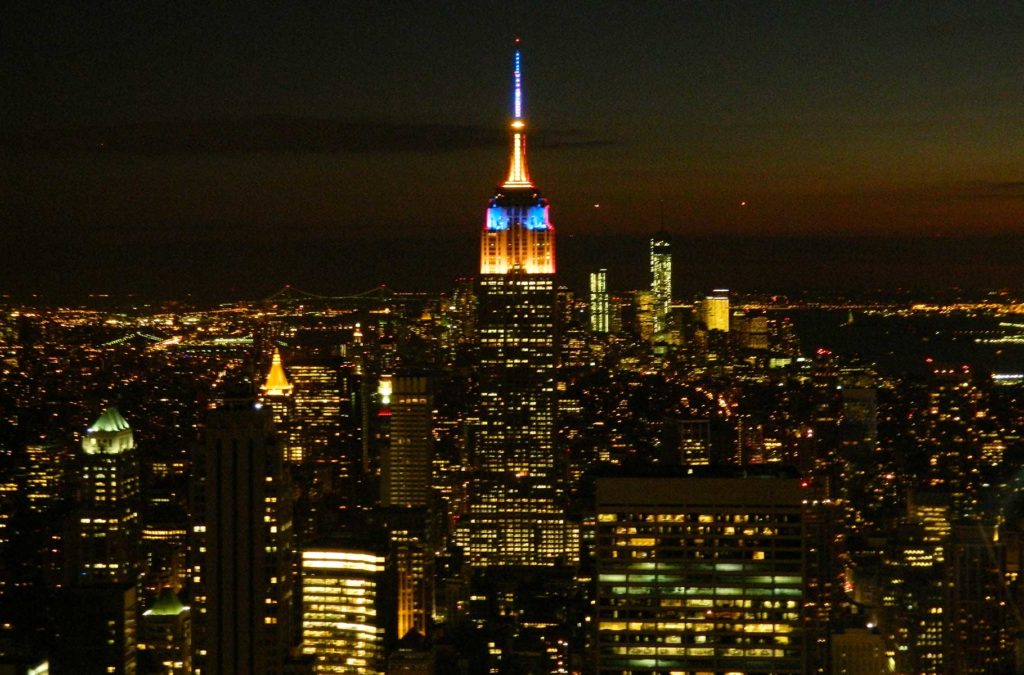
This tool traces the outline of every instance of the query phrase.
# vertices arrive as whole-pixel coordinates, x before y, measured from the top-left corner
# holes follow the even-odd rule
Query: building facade
[[[284,468],[284,457],[269,407],[250,401],[230,401],[208,414],[205,432],[193,473],[193,549],[195,556],[192,573],[195,628],[193,664],[197,675],[225,675],[244,672],[282,673],[292,641],[291,623],[294,588],[293,542],[291,486]]]
[[[423,508],[428,507],[431,489],[432,451],[432,402],[426,377],[398,376],[391,379],[389,439],[382,451],[381,462],[381,505],[387,507]]]
[[[809,638],[804,616],[808,568],[805,549],[804,489],[796,475],[745,475],[738,470],[707,471],[694,478],[685,475],[676,475],[598,478],[596,497],[597,529],[597,571],[596,652],[599,673],[804,673],[808,663]]]
[[[379,611],[381,585],[385,569],[385,557],[373,551],[340,545],[324,544],[303,548],[301,559],[302,593],[302,647],[305,654],[313,656],[316,675],[370,675],[382,672],[384,632],[383,617]]]

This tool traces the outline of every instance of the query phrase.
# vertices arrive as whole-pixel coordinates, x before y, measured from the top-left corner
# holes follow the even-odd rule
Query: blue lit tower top
[[[513,116],[510,123],[511,153],[508,177],[498,188],[488,207],[482,239],[481,258],[481,274],[504,274],[514,270],[530,274],[551,274],[555,272],[553,229],[548,216],[548,202],[541,195],[529,177],[526,161],[526,124],[523,116],[522,59],[518,39],[516,39],[513,63]]]

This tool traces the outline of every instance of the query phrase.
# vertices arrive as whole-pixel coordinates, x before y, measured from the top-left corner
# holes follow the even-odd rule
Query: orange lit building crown
[[[555,273],[554,229],[549,219],[549,206],[530,179],[527,167],[525,123],[522,113],[521,56],[517,41],[514,59],[513,119],[510,124],[512,146],[508,178],[497,190],[488,207],[481,239],[481,274],[505,274],[515,271],[531,274],[551,274]]]

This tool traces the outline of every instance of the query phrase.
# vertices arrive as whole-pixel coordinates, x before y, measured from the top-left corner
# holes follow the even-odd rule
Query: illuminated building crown
[[[88,428],[82,439],[82,449],[87,454],[118,454],[135,447],[132,431],[129,424],[115,407],[110,407]]]
[[[513,117],[510,124],[511,138],[511,153],[508,177],[498,188],[488,207],[481,241],[481,274],[503,274],[514,271],[530,274],[553,274],[555,270],[554,245],[554,229],[549,219],[547,200],[543,198],[529,177],[526,161],[526,141],[521,72],[521,54],[518,38],[514,54],[513,89]]]
[[[279,349],[275,348],[272,359],[271,367],[266,380],[264,384],[261,388],[264,395],[271,396],[289,396],[292,392],[293,386],[288,380],[283,368],[281,357]]]

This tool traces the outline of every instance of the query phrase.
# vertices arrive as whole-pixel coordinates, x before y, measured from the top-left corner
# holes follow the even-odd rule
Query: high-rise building
[[[711,450],[710,421],[706,419],[698,420],[681,420],[678,424],[680,441],[679,446],[679,462],[684,465],[707,465],[711,463]]]
[[[389,439],[383,449],[381,459],[381,505],[387,507],[428,507],[431,486],[432,430],[432,406],[427,377],[399,376],[391,379]]]
[[[109,583],[122,584],[137,584],[139,575],[140,509],[139,461],[132,431],[128,423],[116,408],[110,407],[89,428],[83,437],[77,515],[78,536],[74,546],[77,551],[73,585]]]
[[[650,258],[651,290],[655,299],[655,333],[665,333],[669,327],[669,315],[672,298],[672,266],[671,239],[667,232],[659,231],[650,241]]]
[[[64,592],[61,610],[55,618],[59,635],[53,646],[54,656],[52,671],[55,675],[74,675],[98,673],[113,675],[134,675],[138,672],[137,655],[137,583],[98,583],[71,587]]]
[[[609,334],[609,298],[607,288],[607,269],[601,269],[595,272],[590,273],[589,281],[590,297],[590,314],[591,332],[599,334]]]
[[[781,472],[750,475],[737,469],[681,469],[676,476],[662,470],[642,477],[599,477],[596,488],[597,538],[597,594],[596,627],[597,672],[602,673],[806,673],[813,637],[806,632],[804,610],[808,584],[807,521],[804,514],[807,491],[794,473]]]
[[[294,388],[293,398],[294,406],[291,435],[302,449],[302,454],[316,462],[325,462],[337,465],[335,474],[337,478],[346,479],[353,470],[351,457],[342,457],[342,418],[350,404],[346,396],[347,381],[342,377],[342,363],[340,358],[323,356],[318,358],[295,359],[290,362],[288,371]]]
[[[275,429],[282,444],[286,461],[290,462],[301,463],[303,459],[303,449],[296,436],[293,426],[295,415],[294,385],[289,381],[283,366],[280,350],[275,348],[272,357],[271,366],[264,384],[260,388],[260,399],[262,403],[269,405],[273,413]]]
[[[302,597],[303,606],[302,647],[304,654],[313,655],[315,675],[375,675],[381,671],[384,643],[384,618],[378,610],[386,558],[373,551],[336,544],[305,547],[301,555]]]
[[[701,304],[701,319],[709,331],[716,330],[724,332],[728,332],[730,328],[730,306],[728,289],[715,289],[712,294],[705,297]]]
[[[649,291],[638,290],[634,292],[632,306],[634,321],[633,331],[637,338],[644,342],[651,342],[656,336],[658,306],[657,299],[653,293]]]
[[[386,615],[389,619],[387,630],[397,638],[403,638],[412,630],[422,636],[428,635],[428,620],[433,615],[434,599],[434,548],[428,543],[430,539],[425,509],[398,508],[381,510],[378,515],[387,534],[387,558],[388,576],[393,592],[389,594]]]
[[[63,606],[56,620],[60,637],[55,646],[54,672],[59,675],[75,673],[110,673],[114,675],[134,675],[137,671],[137,611],[140,565],[140,468],[132,429],[116,408],[110,407],[84,433],[79,465],[78,498],[73,521],[76,536],[69,547],[72,558],[70,586],[62,591]]]
[[[479,390],[474,455],[474,475],[470,488],[469,504],[455,537],[476,565],[550,565],[573,554],[572,531],[565,522],[564,493],[555,464],[555,368],[557,359],[554,230],[548,215],[548,204],[529,177],[526,166],[525,124],[522,105],[521,55],[517,45],[514,58],[514,106],[511,124],[512,152],[508,177],[490,201],[482,234],[481,275],[478,288]]]
[[[193,665],[198,675],[224,675],[246,672],[281,674],[291,645],[291,620],[294,588],[291,489],[269,407],[241,399],[228,402],[208,414],[204,438],[194,465],[193,506],[193,605],[196,609]]]
[[[1011,600],[1006,581],[1006,547],[995,535],[993,529],[977,523],[955,525],[951,532],[946,558],[946,572],[945,585],[948,596],[946,611],[946,630],[943,649],[948,672],[976,675],[1012,672],[1014,668],[1014,624],[1018,622],[1011,619]]]
[[[30,510],[40,513],[45,513],[67,499],[70,469],[73,465],[70,449],[66,444],[41,441],[37,443],[30,443],[25,446],[26,463],[25,494]]]
[[[191,609],[183,604],[171,588],[165,588],[150,608],[143,612],[140,622],[139,648],[143,661],[148,661],[151,667],[160,667],[165,675],[188,675],[192,673],[191,654]]]

